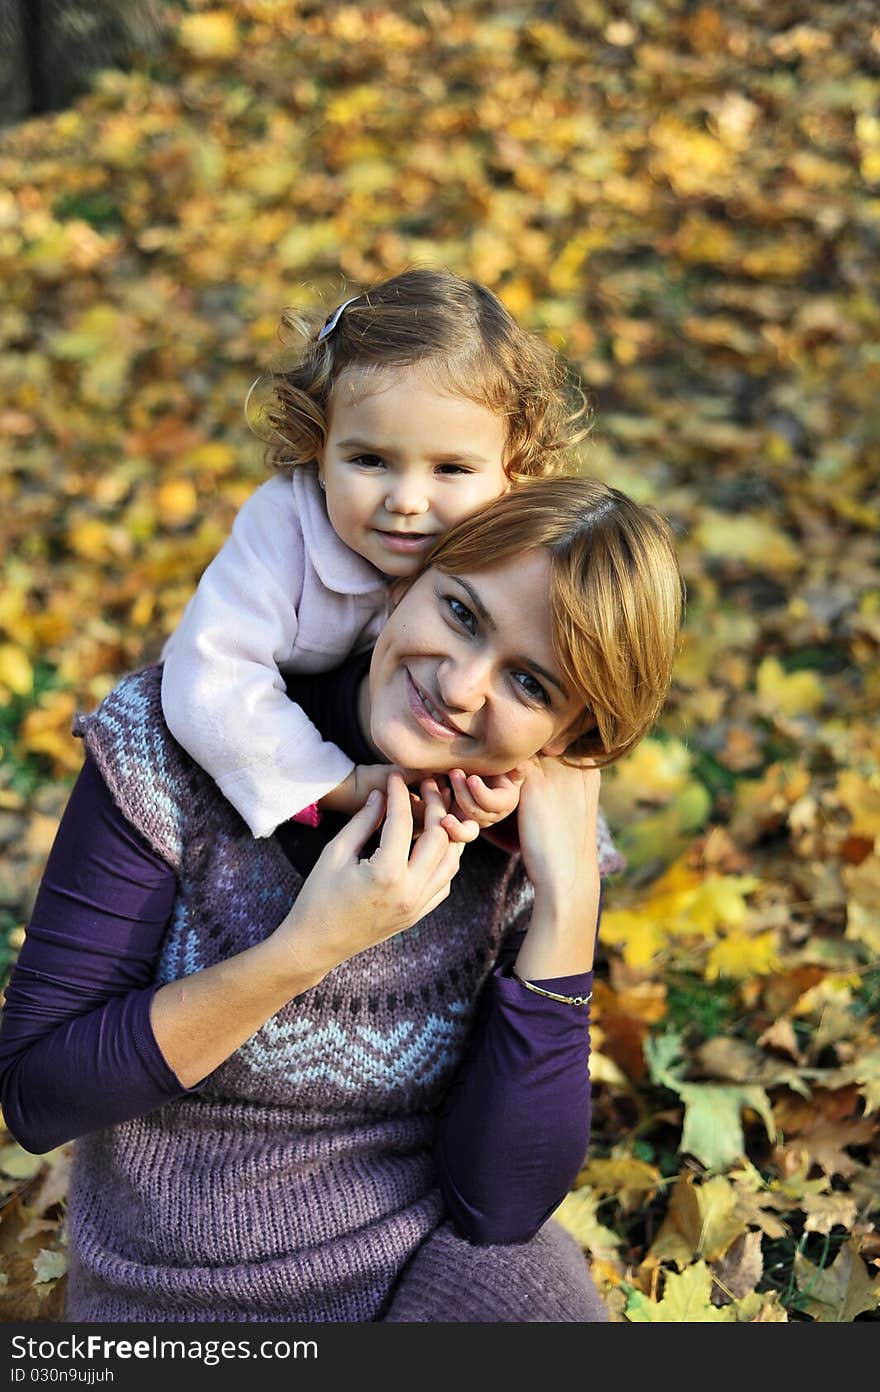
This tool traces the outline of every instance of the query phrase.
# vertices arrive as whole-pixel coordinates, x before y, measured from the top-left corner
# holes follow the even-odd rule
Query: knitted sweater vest
[[[528,913],[532,892],[518,859],[481,840],[467,848],[447,901],[412,928],[342,963],[313,988],[288,1003],[208,1078],[201,1088],[145,1116],[78,1140],[68,1206],[72,1256],[67,1317],[79,1321],[371,1321],[379,1319],[402,1267],[443,1218],[431,1155],[437,1106],[462,1055],[476,1000],[506,934]],[[125,816],[175,870],[180,887],[156,972],[161,983],[194,973],[266,939],[288,912],[303,881],[273,838],[257,840],[211,780],[172,739],[161,716],[159,667],[124,678],[93,715],[79,717],[76,727]]]

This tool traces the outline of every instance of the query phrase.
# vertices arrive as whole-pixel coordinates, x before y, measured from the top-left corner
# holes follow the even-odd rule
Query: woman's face
[[[567,745],[566,731],[583,711],[583,701],[566,689],[553,652],[549,598],[550,562],[543,548],[472,574],[450,575],[432,567],[412,584],[385,624],[375,647],[370,669],[364,727],[375,747],[389,760],[411,769],[440,772],[459,767],[480,774],[504,773],[538,753],[561,754]]]

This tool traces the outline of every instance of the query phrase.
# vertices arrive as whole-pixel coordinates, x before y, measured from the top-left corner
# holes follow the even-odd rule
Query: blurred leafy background
[[[7,971],[20,945],[42,868],[82,753],[69,731],[75,709],[93,707],[122,673],[153,659],[245,497],[264,479],[261,444],[246,429],[242,403],[253,377],[276,356],[282,306],[326,304],[413,264],[444,265],[490,284],[517,317],[564,351],[589,392],[596,418],[579,465],[662,510],[676,527],[689,593],[688,621],[669,708],[652,736],[603,781],[605,811],[630,864],[608,889],[594,1005],[594,1121],[590,1156],[558,1214],[582,1242],[616,1321],[866,1321],[880,1318],[880,1043],[880,733],[880,334],[880,17],[871,1],[560,0],[556,3],[311,4],[301,0],[95,6],[42,0],[39,34],[4,0],[0,149],[0,374],[2,591],[0,595],[0,948]],[[70,1148],[33,1158],[6,1136],[0,1144],[0,1318],[57,1320],[64,1292],[64,1198]]]

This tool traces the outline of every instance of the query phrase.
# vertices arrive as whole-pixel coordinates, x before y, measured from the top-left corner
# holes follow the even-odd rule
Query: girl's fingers
[[[466,844],[476,839],[480,833],[480,826],[474,819],[460,819],[453,814],[447,814],[439,823],[452,842]]]
[[[459,769],[452,769],[448,775],[455,797],[458,808],[466,817],[476,817],[481,809],[472,796],[468,785],[468,781],[463,771]]]
[[[423,820],[425,828],[438,825],[446,810],[436,779],[425,779],[420,786],[420,792],[425,808]]]
[[[492,813],[500,813],[509,809],[512,795],[515,790],[516,785],[507,779],[506,775],[499,779],[496,786],[491,787],[478,775],[470,775],[467,780],[467,786],[476,804],[482,811]]]

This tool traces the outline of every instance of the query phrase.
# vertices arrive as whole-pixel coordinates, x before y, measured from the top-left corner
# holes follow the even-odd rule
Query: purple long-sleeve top
[[[117,1124],[200,1089],[185,1089],[164,1059],[149,1021],[156,964],[177,891],[176,874],[117,808],[95,764],[87,757],[70,797],[47,864],[24,941],[7,989],[0,1028],[0,1102],[7,1127],[25,1148],[40,1154],[80,1135]],[[435,1153],[440,1187],[453,1222],[474,1242],[527,1241],[570,1188],[586,1153],[590,1126],[589,1009],[554,1001],[529,990],[510,974],[523,934],[508,940],[482,993],[468,1049],[441,1107]],[[356,692],[366,664],[363,654],[332,674],[292,679],[288,690],[324,733],[357,762],[375,761],[356,724]],[[328,815],[316,828],[288,822],[275,833],[290,861],[306,875],[342,820]],[[564,995],[589,995],[592,972],[534,983]]]

